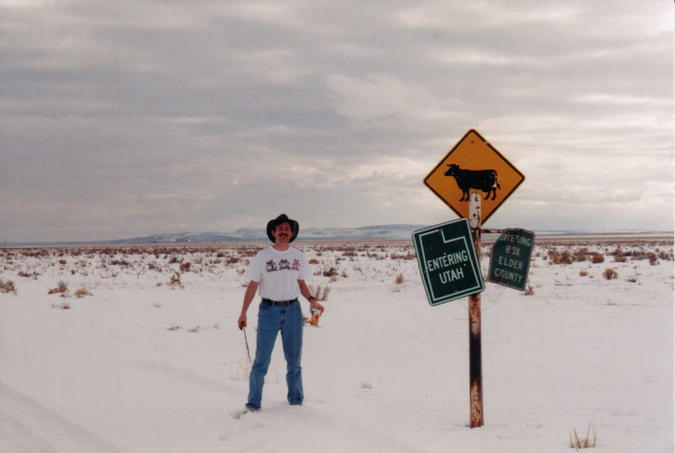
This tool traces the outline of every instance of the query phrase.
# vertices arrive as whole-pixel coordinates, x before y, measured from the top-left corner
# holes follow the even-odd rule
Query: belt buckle
[[[293,302],[295,301],[295,299],[291,300],[275,301],[270,299],[266,299],[263,301],[273,306],[276,306],[285,307],[289,305]]]

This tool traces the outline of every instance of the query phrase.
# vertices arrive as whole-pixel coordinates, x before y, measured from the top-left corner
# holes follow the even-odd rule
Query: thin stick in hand
[[[251,360],[250,351],[247,339],[245,327],[242,330],[244,334],[245,341],[246,347],[249,363],[251,363]]]

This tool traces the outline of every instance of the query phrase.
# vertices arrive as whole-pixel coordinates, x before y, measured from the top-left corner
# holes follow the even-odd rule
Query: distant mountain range
[[[80,245],[164,244],[238,242],[247,242],[268,241],[265,230],[253,228],[240,228],[231,233],[219,233],[215,232],[195,233],[190,232],[162,234],[155,234],[147,236],[115,240],[56,242],[46,242],[0,243],[0,246],[47,246]],[[299,240],[345,240],[410,239],[412,232],[429,225],[395,224],[348,228],[308,228],[300,230]],[[673,231],[621,231],[603,232],[587,230],[575,230],[573,231],[535,231],[537,237],[548,236],[584,236],[595,235],[602,236],[625,235],[631,236],[646,235],[673,235]]]
[[[326,240],[349,239],[396,239],[409,238],[414,230],[421,228],[424,225],[410,225],[401,224],[348,228],[301,228],[298,240]],[[118,244],[174,243],[198,243],[268,241],[265,229],[247,228],[240,228],[231,233],[194,233],[160,234],[135,238],[111,241],[105,243]]]
[[[231,233],[203,232],[192,232],[157,234],[147,236],[113,240],[91,241],[49,242],[30,242],[14,243],[10,242],[0,243],[0,246],[26,246],[41,245],[48,246],[71,245],[118,245],[190,243],[248,242],[268,241],[265,229],[247,228],[240,228]],[[350,228],[301,228],[299,238],[301,240],[384,239],[397,239],[410,238],[414,230],[424,227],[424,225],[400,225],[385,225]]]

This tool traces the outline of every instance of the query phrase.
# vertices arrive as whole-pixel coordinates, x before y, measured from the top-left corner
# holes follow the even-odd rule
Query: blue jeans
[[[246,407],[250,409],[260,409],[264,379],[267,373],[277,335],[280,330],[284,353],[287,364],[287,370],[286,379],[288,388],[287,401],[294,406],[302,404],[304,396],[302,384],[301,369],[301,359],[303,324],[302,314],[299,301],[285,307],[269,305],[261,302],[258,315],[257,341],[255,357],[249,377],[249,393]]]

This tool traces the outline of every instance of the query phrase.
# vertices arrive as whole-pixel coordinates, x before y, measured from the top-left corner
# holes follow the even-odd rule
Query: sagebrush
[[[597,444],[597,432],[595,426],[589,423],[587,431],[586,436],[581,439],[574,428],[571,430],[569,435],[570,439],[570,448],[581,449],[591,448],[595,448]],[[592,439],[590,438],[592,433]]]

